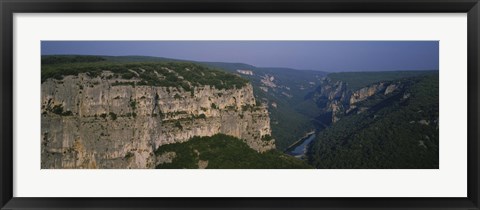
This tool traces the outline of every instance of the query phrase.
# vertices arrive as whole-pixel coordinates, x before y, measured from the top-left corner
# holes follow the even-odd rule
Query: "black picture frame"
[[[244,1],[234,0],[230,1],[214,0],[103,0],[68,1],[64,0],[0,0],[1,16],[1,82],[0,89],[1,109],[0,116],[2,125],[0,129],[1,142],[0,147],[1,162],[0,169],[0,206],[4,209],[166,209],[330,209],[370,209],[374,208],[417,209],[479,209],[479,149],[478,139],[480,130],[478,125],[479,113],[479,52],[479,20],[480,6],[478,0],[327,0],[252,0]],[[468,162],[468,196],[464,198],[307,198],[37,198],[13,197],[13,138],[13,112],[15,108],[13,101],[13,13],[86,13],[152,13],[223,12],[233,13],[260,12],[272,13],[287,12],[303,13],[308,12],[349,13],[353,12],[358,13],[435,13],[439,12],[452,13],[467,13],[468,23]]]

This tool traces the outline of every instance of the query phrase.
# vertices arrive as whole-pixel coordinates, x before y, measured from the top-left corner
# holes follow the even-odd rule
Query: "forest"
[[[297,169],[302,168],[307,169],[312,167],[302,161],[281,152],[273,150],[268,151],[263,153],[259,153],[251,148],[240,139],[230,136],[222,134],[217,134],[210,137],[195,137],[185,142],[165,145],[158,148],[156,152],[157,157],[165,153],[172,152],[176,154],[171,163],[158,164],[155,168],[168,168],[172,169],[187,168],[199,168],[199,161],[208,161],[207,169],[213,169],[282,169]]]
[[[361,113],[347,115],[333,125],[327,128],[318,134],[316,140],[309,149],[309,162],[317,168],[324,168],[381,169],[422,168],[439,168],[439,102],[438,97],[439,91],[438,72],[417,77],[400,79],[406,87],[387,96],[382,95],[371,97],[357,106],[369,107],[367,111]]]

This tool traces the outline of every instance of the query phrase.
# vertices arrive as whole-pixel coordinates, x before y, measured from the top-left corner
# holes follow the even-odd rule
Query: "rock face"
[[[239,72],[238,73],[246,75],[254,75],[252,70],[243,70],[239,69],[235,71]]]
[[[270,119],[266,107],[256,105],[251,84],[237,89],[219,90],[209,86],[196,87],[191,91],[183,91],[183,89],[171,87],[134,86],[135,80],[107,79],[103,77],[92,78],[83,73],[76,76],[66,76],[61,80],[49,79],[41,84],[42,138],[42,168],[154,168],[158,161],[154,151],[162,145],[186,141],[195,136],[209,136],[219,133],[230,135],[242,139],[252,148],[260,153],[275,148],[274,140],[262,140],[262,137],[271,136]]]
[[[360,112],[365,111],[366,107],[357,107],[358,103],[363,101],[372,96],[379,94],[387,95],[403,87],[402,84],[398,82],[381,82],[370,85],[354,91],[348,91],[346,82],[340,81],[333,82],[330,78],[327,77],[322,80],[320,85],[313,94],[312,97],[319,107],[323,108],[325,112],[332,112],[332,123],[336,122],[344,115],[349,113],[354,110]]]
[[[356,103],[364,100],[371,96],[380,92],[386,90],[385,84],[383,83],[378,83],[380,84],[376,84],[366,87],[362,88],[356,91],[352,92],[349,102],[350,102],[350,105],[352,105]],[[389,92],[393,92],[392,88],[389,88]]]

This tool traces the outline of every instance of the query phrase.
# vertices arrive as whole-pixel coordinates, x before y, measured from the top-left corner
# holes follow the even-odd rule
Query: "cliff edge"
[[[275,141],[271,137],[270,120],[266,106],[256,104],[251,84],[226,87],[226,82],[219,80],[225,88],[218,88],[214,85],[186,79],[186,73],[194,71],[198,74],[212,74],[212,71],[204,71],[199,67],[190,65],[186,67],[178,64],[173,68],[165,64],[155,70],[146,70],[140,66],[131,65],[119,75],[118,70],[109,70],[103,67],[101,71],[71,73],[60,77],[52,76],[45,79],[42,74],[41,95],[42,168],[154,168],[156,163],[155,151],[163,145],[187,141],[195,136],[212,136],[219,133],[233,136],[243,140],[251,148],[259,152],[264,152],[275,148]],[[179,85],[163,85],[159,82],[171,80],[172,74],[176,82],[167,84],[181,84]],[[156,82],[152,82],[152,74]],[[181,68],[182,72],[174,70]],[[214,70],[212,77],[216,77]],[[148,73],[149,79],[144,75]]]

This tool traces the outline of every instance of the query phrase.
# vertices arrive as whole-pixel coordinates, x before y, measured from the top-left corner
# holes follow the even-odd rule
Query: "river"
[[[292,146],[295,148],[291,149],[289,147],[287,154],[288,154],[300,159],[304,157],[307,151],[307,148],[310,143],[314,140],[316,136],[315,133],[313,133],[304,138],[299,141],[300,145],[296,144]],[[296,145],[298,146],[294,146]]]

